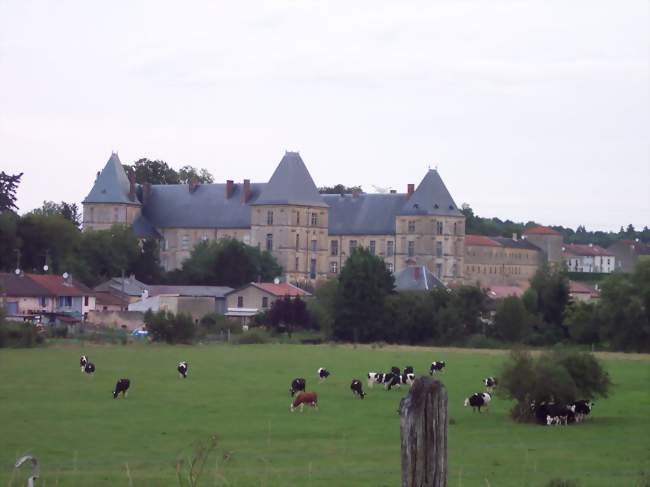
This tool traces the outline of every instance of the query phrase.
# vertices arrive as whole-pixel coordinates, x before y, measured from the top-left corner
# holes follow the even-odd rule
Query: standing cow
[[[122,394],[124,399],[127,396],[129,387],[130,387],[130,380],[128,379],[123,378],[118,380],[116,384],[115,389],[113,392],[113,398],[116,399],[121,392]]]
[[[330,372],[324,368],[322,368],[322,367],[318,369],[317,373],[319,377],[319,381],[321,382],[327,378],[330,374]]]
[[[469,397],[465,399],[464,403],[464,407],[471,406],[474,412],[478,409],[479,414],[481,412],[481,408],[483,407],[489,410],[489,404],[491,400],[491,394],[486,392],[484,393],[474,393]]]
[[[85,373],[91,376],[93,376],[94,373],[96,369],[94,364],[93,363],[88,361],[85,365],[83,370],[84,370]]]
[[[354,397],[359,397],[360,399],[364,398],[366,394],[364,393],[362,389],[362,382],[356,379],[353,379],[351,383],[350,388],[352,391]]]
[[[435,361],[431,363],[430,371],[430,375],[432,375],[437,372],[442,372],[442,370],[445,366],[446,365],[444,361]]]
[[[188,377],[187,376],[188,369],[189,367],[187,361],[183,361],[178,364],[177,368],[178,374],[179,372],[179,377],[184,378]]]
[[[304,378],[296,378],[292,381],[291,386],[289,391],[292,398],[295,394],[297,393],[295,392],[303,391],[304,393],[306,386],[306,382]]]
[[[300,407],[300,412],[303,412],[304,406],[306,404],[318,410],[318,397],[317,393],[313,392],[300,392],[292,402],[290,405],[290,411],[292,412],[298,407]]]
[[[497,379],[494,377],[488,377],[483,380],[483,383],[488,391],[488,392],[492,392],[497,385],[498,383]]]
[[[86,355],[82,355],[80,359],[80,364],[81,372],[85,372],[84,371],[86,365],[89,361],[88,357]]]

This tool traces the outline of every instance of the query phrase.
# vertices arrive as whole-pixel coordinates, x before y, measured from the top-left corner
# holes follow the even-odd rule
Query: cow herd
[[[587,400],[578,400],[566,405],[563,405],[550,402],[542,402],[538,404],[531,402],[531,410],[539,424],[551,426],[552,425],[563,425],[582,422],[590,413],[595,403]]]

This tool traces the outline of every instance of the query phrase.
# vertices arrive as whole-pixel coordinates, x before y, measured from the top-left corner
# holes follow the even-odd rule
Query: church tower
[[[104,168],[97,176],[93,188],[83,202],[83,231],[107,229],[116,224],[132,225],[134,221],[141,213],[141,204],[137,197],[135,180],[128,178],[117,154],[113,152]]]

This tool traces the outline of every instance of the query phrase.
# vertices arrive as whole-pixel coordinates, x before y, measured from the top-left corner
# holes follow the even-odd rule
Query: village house
[[[586,245],[574,244],[565,244],[562,249],[563,251],[563,259],[569,272],[600,273],[612,273],[615,269],[615,257],[612,252],[597,245],[590,244]]]

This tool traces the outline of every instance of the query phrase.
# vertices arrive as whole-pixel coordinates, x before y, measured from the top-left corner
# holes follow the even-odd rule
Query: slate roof
[[[122,203],[134,205],[141,205],[137,199],[132,200],[129,198],[130,188],[130,183],[117,154],[113,152],[106,165],[97,178],[92,189],[83,202],[84,203]]]
[[[126,278],[117,277],[100,284],[93,289],[101,292],[108,291],[106,292],[115,291],[121,293],[124,291],[124,294],[130,296],[135,296],[140,297],[145,289],[147,288],[147,285],[139,281],[133,277],[124,277]],[[123,281],[125,285],[121,285]]]
[[[251,211],[250,204],[254,203],[259,197],[261,192],[265,190],[266,184],[262,183],[251,183],[251,193],[248,203],[242,202],[243,184],[235,184],[233,193],[230,198],[226,199],[226,184],[201,184],[191,193],[186,185],[152,185],[150,196],[143,208],[143,214],[147,221],[156,228],[251,228]]]
[[[160,295],[173,295],[199,297],[206,297],[223,298],[228,293],[234,289],[226,286],[210,286],[188,285],[148,285],[147,288],[149,297]]]
[[[132,227],[134,233],[136,237],[140,238],[153,237],[159,238],[161,237],[155,228],[144,215],[140,214],[133,222]]]
[[[395,288],[397,291],[408,290],[418,290],[427,291],[436,288],[440,288],[444,289],[445,285],[432,273],[424,266],[409,266],[398,273],[394,275],[395,281]]]
[[[406,201],[406,194],[360,194],[355,197],[351,194],[341,195],[323,195],[324,200],[330,208],[329,213],[329,235],[333,236],[340,235],[378,235],[395,233],[395,218]]]
[[[324,207],[327,206],[317,189],[310,174],[300,156],[298,152],[286,152],[257,201],[251,203],[254,205],[268,205],[272,204],[287,205],[298,205]]]
[[[242,290],[252,286],[267,292],[277,297],[292,296],[290,297],[302,296],[306,297],[311,296],[311,294],[300,288],[289,283],[281,283],[277,284],[273,283],[262,283],[252,282],[237,289],[231,290],[225,294],[231,294]]]
[[[415,191],[405,203],[398,215],[433,215],[456,216],[462,216],[440,176],[436,170],[430,169],[420,183]]]

